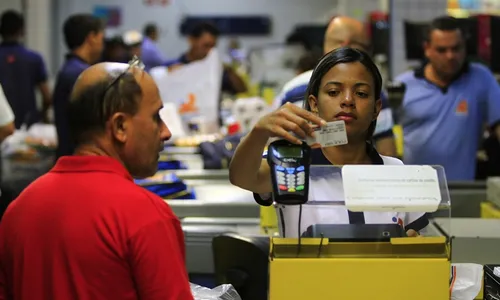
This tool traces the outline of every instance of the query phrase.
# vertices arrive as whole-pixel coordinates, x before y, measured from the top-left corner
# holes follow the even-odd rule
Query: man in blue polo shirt
[[[40,54],[24,47],[21,43],[24,33],[25,26],[23,16],[17,12],[10,10],[2,14],[0,22],[0,34],[2,38],[2,42],[0,45],[0,83],[3,87],[4,92],[13,111],[15,116],[15,124],[16,128],[20,128],[22,124],[31,125],[42,120],[47,121],[47,113],[51,103],[51,97],[47,82],[47,73],[44,61]],[[37,106],[36,95],[36,88],[40,91],[43,101],[41,113]]]
[[[57,157],[72,154],[74,149],[68,128],[67,109],[68,103],[73,86],[80,74],[93,63],[99,61],[103,49],[104,41],[104,28],[102,23],[99,19],[87,14],[79,14],[68,17],[63,26],[63,31],[66,44],[70,52],[66,57],[64,64],[58,74],[54,94],[54,107],[55,121],[58,137],[58,148],[56,153]]]
[[[143,33],[144,36],[142,44],[141,59],[145,66],[145,70],[148,71],[152,68],[160,66],[166,62],[166,58],[160,49],[157,43],[159,35],[159,30],[156,24],[150,23],[145,26]]]
[[[213,25],[209,23],[199,23],[192,28],[189,34],[189,40],[190,48],[187,52],[177,59],[169,61],[164,64],[169,70],[173,70],[177,67],[195,61],[203,59],[209,54],[210,50],[216,46],[219,33],[218,29]],[[229,94],[245,93],[248,90],[245,83],[235,71],[230,66],[224,66],[221,90]]]
[[[405,84],[406,92],[403,100],[401,121],[404,133],[404,162],[409,164],[443,165],[448,180],[475,180],[476,156],[484,124],[494,127],[498,126],[500,119],[500,88],[492,73],[483,65],[466,62],[465,40],[456,19],[445,15],[432,21],[424,46],[427,62],[419,69],[401,74],[395,79]]]
[[[359,49],[368,52],[370,47],[364,24],[361,22],[352,18],[343,16],[334,18],[330,23],[325,34],[324,49],[324,54],[343,46],[347,46]],[[392,115],[392,110],[390,109],[386,95],[382,92],[382,108],[377,119],[377,124],[373,138],[377,151],[386,156],[396,156],[396,151],[392,127],[394,126]],[[283,88],[281,92],[275,100],[272,106],[276,109],[288,102],[301,106],[303,102],[307,87],[312,74],[313,70],[309,70],[300,74],[288,82]]]

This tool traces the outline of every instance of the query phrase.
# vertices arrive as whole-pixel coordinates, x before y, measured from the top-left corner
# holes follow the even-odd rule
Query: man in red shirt
[[[145,177],[155,174],[163,142],[172,136],[159,114],[162,104],[157,87],[151,77],[137,66],[138,60],[130,64],[102,63],[91,67],[82,73],[75,85],[69,106],[70,129],[77,145],[75,155],[61,157],[52,170],[34,182],[9,206],[0,226],[0,299],[66,300],[70,299],[89,300],[109,299],[174,300],[193,299],[185,267],[184,239],[179,221],[165,202],[157,196],[134,184],[133,177]]]

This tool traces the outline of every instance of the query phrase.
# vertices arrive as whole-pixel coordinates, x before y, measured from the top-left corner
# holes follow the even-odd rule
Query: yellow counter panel
[[[449,248],[444,238],[438,238],[413,238],[395,239],[389,243],[336,243],[322,242],[321,248],[318,239],[302,239],[300,255],[297,246],[297,240],[287,239],[272,242],[270,269],[270,300],[309,299],[335,299],[350,300],[359,299],[382,300],[394,299],[417,300],[449,300],[450,263],[449,258]]]

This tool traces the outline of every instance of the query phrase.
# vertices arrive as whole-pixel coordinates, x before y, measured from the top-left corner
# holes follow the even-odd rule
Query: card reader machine
[[[301,145],[294,144],[285,140],[278,140],[271,143],[268,147],[267,161],[270,167],[273,187],[273,200],[277,203],[281,204],[294,205],[305,204],[308,200],[309,178],[309,170],[311,162],[311,148],[305,142]]]

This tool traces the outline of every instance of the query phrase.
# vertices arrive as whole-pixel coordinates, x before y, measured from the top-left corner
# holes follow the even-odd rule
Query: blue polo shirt
[[[36,94],[35,90],[38,84],[42,83],[47,81],[47,73],[45,64],[40,54],[26,48],[21,44],[14,42],[4,42],[0,44],[0,83],[3,87],[4,92],[13,111],[15,116],[15,127],[18,128],[25,122],[28,126],[41,120],[41,112],[38,110],[36,102]]]
[[[309,82],[313,72],[313,69],[300,74],[295,77],[287,83],[286,83],[278,96],[274,101],[273,108],[277,109],[288,102],[293,103],[301,107],[303,106],[303,102],[306,94]],[[392,113],[386,94],[382,93],[381,95],[382,107],[377,120],[377,125],[374,132],[373,139],[375,140],[386,137],[393,137],[393,131],[394,123]]]
[[[474,63],[465,65],[459,76],[446,88],[439,87],[424,78],[423,68],[401,74],[396,80],[406,85],[406,91],[403,100],[401,122],[404,134],[404,164],[442,165],[445,169],[447,180],[475,180],[476,154],[484,124],[494,125],[500,121],[500,87],[493,75],[485,66]]]
[[[162,65],[166,60],[163,54],[159,48],[157,43],[148,37],[144,37],[141,47],[141,59],[145,66],[145,70],[148,71],[153,68]]]
[[[87,62],[75,55],[68,54],[64,63],[57,76],[56,84],[53,97],[55,122],[58,136],[58,148],[56,153],[57,157],[73,154],[74,148],[73,142],[70,136],[67,114],[68,114],[68,105],[73,86],[81,73],[90,66]]]
[[[230,94],[235,94],[237,93],[230,80],[228,73],[224,70],[223,72],[222,81],[222,85],[221,90]],[[186,54],[182,54],[178,59],[170,60],[163,64],[163,66],[169,67],[173,65],[180,64],[187,64],[191,62],[187,60]]]

